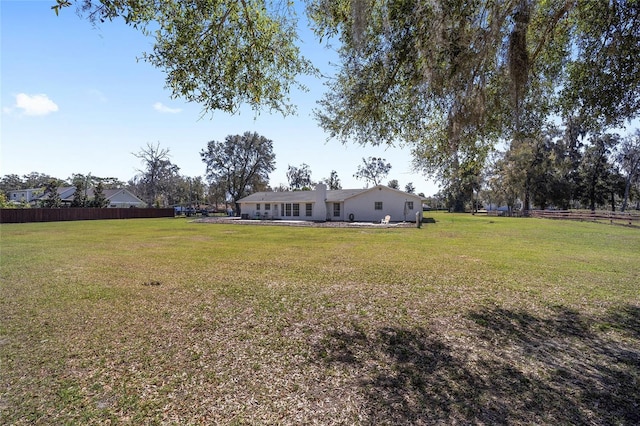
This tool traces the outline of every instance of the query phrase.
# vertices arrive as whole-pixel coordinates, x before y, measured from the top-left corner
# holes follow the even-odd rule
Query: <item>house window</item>
[[[383,208],[383,202],[379,201],[376,201],[374,204],[374,209],[377,210],[382,210]]]
[[[408,211],[409,210],[413,210],[414,206],[413,202],[412,201],[408,201],[406,202],[407,206]]]
[[[291,212],[292,206],[290,203],[287,203],[285,206],[285,216],[291,216]]]
[[[261,204],[259,202],[256,206],[256,210],[259,211],[260,211]]]
[[[311,217],[313,215],[312,210],[312,205],[311,203],[307,203],[306,206],[306,215],[307,217]]]
[[[339,217],[340,215],[340,203],[333,203],[333,216],[335,217]]]
[[[265,203],[265,207],[264,209],[265,211],[269,211],[271,210],[271,206],[270,203]]]
[[[294,203],[293,206],[293,216],[300,216],[300,205],[298,203]]]

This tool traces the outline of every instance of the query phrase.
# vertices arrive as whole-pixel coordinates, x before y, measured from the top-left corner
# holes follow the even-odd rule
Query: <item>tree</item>
[[[405,192],[413,194],[414,192],[415,194],[415,187],[412,182],[410,182],[405,185]]]
[[[397,179],[391,179],[387,184],[388,187],[394,189],[399,189],[399,183]]]
[[[141,160],[143,168],[138,170],[139,174],[134,179],[133,184],[138,187],[145,200],[149,206],[159,205],[162,198],[166,199],[166,192],[172,178],[178,175],[179,168],[170,162],[170,150],[167,148],[160,148],[160,143],[153,144],[147,143],[146,147],[141,149],[138,153],[132,154]]]
[[[25,188],[22,180],[19,175],[16,174],[4,175],[0,181],[0,193],[7,193],[10,191],[22,189],[29,189]]]
[[[636,1],[618,0],[595,2],[591,0],[537,1],[449,0],[442,2],[344,0],[307,0],[307,13],[316,36],[321,40],[332,37],[338,43],[342,66],[332,92],[341,104],[354,106],[354,126],[337,129],[339,133],[355,131],[359,139],[385,143],[371,136],[380,134],[410,141],[420,136],[413,131],[448,114],[453,136],[477,123],[496,124],[485,112],[490,109],[495,119],[504,114],[517,123],[529,90],[540,83],[561,89],[566,100],[580,100],[585,111],[621,120],[637,115],[640,86],[639,68],[640,28]],[[319,75],[308,60],[302,57],[296,44],[298,36],[296,6],[294,1],[226,0],[76,0],[79,14],[96,23],[121,17],[128,24],[155,38],[153,50],[142,57],[164,71],[173,94],[203,104],[206,112],[217,109],[233,112],[245,101],[255,109],[264,107],[286,111],[291,107],[287,97],[291,87],[302,86],[295,80],[300,74]],[[56,14],[73,3],[69,0],[57,0],[52,8]],[[377,132],[364,134],[365,124]],[[509,108],[505,109],[501,98],[507,99]],[[599,94],[606,92],[611,95],[604,99]],[[364,91],[368,84],[376,91]],[[360,77],[371,77],[371,83]],[[366,121],[367,110],[372,117]]]
[[[325,184],[329,190],[338,190],[342,189],[341,183],[337,173],[335,170],[332,170],[329,177],[325,179],[324,178],[321,182]]]
[[[103,178],[95,177],[93,178],[97,181],[102,182],[104,189],[118,189],[123,188],[125,184],[117,178],[113,177],[107,177]]]
[[[333,80],[317,114],[320,123],[331,135],[345,142],[351,140],[364,144],[394,144],[399,142],[415,146],[414,157],[420,160],[419,169],[449,183],[450,190],[464,187],[457,172],[461,165],[460,156],[472,158],[473,150],[479,141],[487,143],[492,134],[501,134],[504,117],[509,114],[504,100],[508,100],[506,69],[499,69],[500,64],[506,65],[506,52],[498,52],[508,35],[506,27],[514,22],[507,19],[516,13],[516,6],[502,7],[481,2],[450,1],[440,7],[438,2],[419,2],[403,4],[384,2],[354,10],[365,2],[317,0],[312,3],[313,18],[318,22],[318,32],[324,34],[341,34],[341,68],[337,78]],[[491,107],[492,115],[486,114]]]
[[[604,135],[592,135],[591,140],[591,144],[586,148],[583,160],[580,166],[580,172],[582,176],[583,187],[581,193],[583,202],[587,205],[590,210],[595,211],[597,205],[604,203],[612,191],[611,184],[612,165],[609,160],[612,149],[616,146],[620,139],[617,134],[606,134]]]
[[[126,23],[155,38],[152,51],[143,53],[142,58],[163,71],[166,76],[166,87],[171,88],[173,96],[201,104],[204,113],[219,110],[234,113],[245,103],[257,111],[265,108],[278,111],[286,116],[295,110],[288,97],[292,88],[307,89],[295,79],[301,75],[317,75],[317,71],[308,60],[301,56],[297,42],[297,18],[294,2],[247,0],[174,0],[152,1],[126,0],[78,0],[78,13],[95,23],[122,17]],[[57,0],[57,4],[52,7],[56,13],[72,4],[67,0]]]
[[[559,109],[564,117],[575,114],[593,131],[639,116],[640,105],[640,20],[637,1],[625,0],[598,1],[589,0],[533,1],[456,0],[432,1],[307,0],[307,10],[316,36],[338,45],[339,66],[337,75],[329,77],[328,90],[316,114],[321,126],[332,136],[346,143],[408,145],[418,165],[417,169],[442,181],[455,204],[460,206],[479,175],[471,175],[483,161],[487,151],[501,140],[522,141],[534,136],[549,115]],[[296,48],[297,30],[294,2],[247,0],[170,0],[142,2],[138,0],[79,0],[81,14],[95,22],[122,17],[127,23],[155,36],[153,51],[142,56],[167,74],[167,85],[175,95],[202,104],[205,112],[219,109],[234,113],[243,102],[258,111],[264,107],[287,114],[293,110],[287,96],[299,75],[318,73]],[[55,13],[72,3],[68,0],[56,0]]]
[[[73,199],[70,207],[86,207],[87,203],[87,200],[84,183],[77,182],[75,185],[75,190],[73,195]]]
[[[564,131],[558,134],[554,143],[551,149],[552,163],[553,170],[550,175],[549,180],[549,200],[551,204],[558,208],[567,209],[579,198],[578,191],[580,187],[580,176],[578,171],[583,155],[583,140],[586,133],[575,119],[569,118],[565,123],[565,127]]]
[[[56,181],[61,182],[61,180],[50,176],[46,174],[42,174],[37,172],[33,172],[23,176],[23,187],[18,189],[42,188],[46,187],[51,180],[55,180]]]
[[[368,159],[362,158],[363,164],[358,166],[358,171],[353,175],[357,179],[362,179],[367,182],[371,182],[376,187],[388,174],[391,168],[391,164],[386,162],[384,158],[370,157],[366,158]]]
[[[262,190],[267,187],[269,174],[275,169],[275,155],[273,151],[273,142],[257,133],[246,132],[242,135],[228,135],[223,142],[211,141],[207,143],[207,148],[201,151],[202,160],[206,165],[207,178],[211,184],[217,183],[223,186],[233,202],[236,203],[236,212],[241,212],[237,201],[250,193]]]
[[[62,201],[58,192],[60,184],[59,180],[51,179],[47,184],[44,191],[44,198],[42,202],[43,207],[48,208],[58,208],[62,206]]]
[[[70,207],[86,207],[89,205],[88,196],[88,191],[93,185],[93,178],[90,173],[86,176],[82,174],[72,174],[70,180],[75,189],[72,202]]]
[[[184,206],[186,205],[197,208],[206,202],[205,189],[206,191],[204,180],[199,176],[194,178],[185,176],[176,175],[171,180],[167,187],[166,195],[168,204],[172,206],[180,205]],[[215,201],[214,204],[218,205]],[[224,202],[224,197],[222,201]]]
[[[516,153],[510,151],[495,153],[492,157],[491,165],[488,167],[485,178],[485,184],[487,188],[487,194],[489,203],[497,206],[506,205],[510,214],[515,209],[516,203],[522,191],[524,180],[521,166],[510,158],[508,158]]]
[[[640,181],[640,129],[636,129],[635,134],[624,138],[619,148],[617,160],[625,176],[625,183],[623,201],[621,211],[624,212],[627,207],[633,181]]]
[[[218,182],[212,182],[208,187],[206,198],[207,204],[213,205],[215,209],[222,205],[226,208],[228,203],[228,196],[225,185]]]
[[[205,195],[206,184],[201,176],[198,176],[194,178],[188,178],[190,186],[189,185],[190,194],[190,198],[191,202],[198,206],[205,201]]]
[[[607,124],[637,116],[640,97],[640,66],[636,60],[640,46],[640,18],[635,1],[594,2],[586,0],[546,2],[526,0],[508,2],[451,0],[444,2],[368,2],[364,0],[313,0],[309,8],[318,35],[340,37],[340,67],[316,113],[322,127],[341,141],[375,145],[404,143],[412,147],[418,169],[444,183],[458,204],[469,183],[469,171],[477,168],[473,163],[482,163],[486,150],[501,139],[518,141],[534,136],[551,112],[559,92],[566,116],[572,112],[571,105],[586,105],[578,111],[582,120],[591,113]],[[606,100],[597,99],[603,92],[612,95]],[[590,81],[590,69],[597,78]]]
[[[610,1],[598,1],[581,0],[573,2],[572,19],[575,24],[572,28],[572,49],[566,69],[566,77],[563,81],[561,95],[562,104],[565,114],[574,111],[589,129],[598,129],[619,126],[626,120],[637,116],[640,109],[640,63],[637,59],[640,55],[640,15],[637,1],[620,0]]]
[[[289,188],[292,190],[306,190],[310,189],[313,185],[313,181],[311,179],[311,172],[310,168],[307,164],[303,163],[299,168],[289,165],[288,170],[286,174],[289,184]]]
[[[103,208],[108,205],[108,201],[104,194],[104,188],[102,182],[98,182],[94,189],[94,195],[93,199],[89,203],[89,207],[99,208]]]
[[[4,192],[0,192],[0,208],[4,209],[9,208],[13,208],[16,206],[15,205],[9,202],[8,203],[7,197]]]

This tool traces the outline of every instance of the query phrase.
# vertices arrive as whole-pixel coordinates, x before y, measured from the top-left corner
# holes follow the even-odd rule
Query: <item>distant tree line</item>
[[[106,207],[105,189],[126,188],[152,207],[168,207],[179,206],[225,208],[232,205],[239,214],[238,200],[252,193],[260,191],[292,191],[313,189],[318,183],[323,183],[331,190],[342,189],[341,182],[336,171],[332,170],[329,176],[316,182],[312,179],[310,166],[304,163],[298,167],[289,165],[287,172],[288,185],[280,184],[274,187],[269,186],[269,175],[275,168],[275,158],[272,141],[256,133],[246,132],[241,135],[229,135],[222,141],[210,141],[200,153],[206,168],[206,178],[180,175],[180,168],[172,162],[169,148],[162,148],[159,143],[148,143],[133,155],[140,160],[141,166],[136,175],[126,183],[114,178],[103,178],[88,174],[73,174],[66,180],[35,172],[23,176],[7,175],[0,179],[0,191],[6,196],[9,191],[24,189],[41,188],[43,193],[42,207],[62,207],[62,202],[57,189],[63,186],[75,186],[71,207]],[[388,173],[392,165],[381,158],[365,158],[354,176],[376,186]],[[405,188],[407,192],[414,192],[413,184],[409,183]],[[397,190],[397,179],[391,183]]]
[[[640,201],[640,130],[625,138],[615,133],[584,133],[573,127],[566,127],[563,132],[560,128],[551,127],[537,135],[517,143],[512,143],[508,149],[490,156],[484,168],[478,172],[468,173],[468,181],[462,181],[467,203],[472,202],[474,190],[485,203],[501,205],[514,209],[517,203],[522,210],[551,208],[566,209],[572,208],[620,210],[625,211],[634,202],[637,209]]]
[[[448,186],[432,197],[430,203],[454,211],[469,210],[484,205],[488,207],[504,206],[510,210],[517,209],[573,208],[627,210],[631,205],[640,208],[640,129],[626,138],[614,133],[586,133],[575,125],[563,128],[551,126],[536,136],[511,145],[505,150],[488,152],[485,162],[464,162],[468,165],[458,176],[455,188]],[[63,205],[56,190],[62,186],[75,186],[72,207],[106,207],[104,189],[126,188],[153,207],[189,206],[234,206],[239,213],[236,201],[256,191],[285,191],[310,190],[318,183],[324,183],[330,191],[342,188],[337,172],[332,170],[330,176],[315,183],[309,165],[303,163],[299,166],[288,165],[287,175],[288,185],[269,186],[269,174],[276,168],[272,141],[255,133],[247,132],[242,135],[229,135],[223,142],[210,141],[200,154],[206,167],[206,178],[182,176],[178,166],[172,163],[169,149],[150,143],[133,155],[140,159],[142,166],[136,175],[126,183],[114,178],[103,178],[87,174],[73,174],[66,180],[35,172],[21,176],[11,174],[0,178],[0,190],[5,196],[11,190],[43,188],[43,207],[59,207]],[[353,176],[375,186],[383,182],[391,169],[391,164],[381,157],[364,158]],[[386,185],[399,191],[400,185],[397,179],[390,179]],[[414,183],[408,182],[403,189],[410,194],[415,192]]]

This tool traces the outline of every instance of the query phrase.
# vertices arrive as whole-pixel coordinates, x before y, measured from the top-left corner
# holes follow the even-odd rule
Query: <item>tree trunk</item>
[[[628,202],[629,195],[631,183],[631,175],[629,174],[625,180],[625,188],[622,205],[621,210],[623,213],[626,209]]]
[[[529,211],[530,207],[530,192],[528,186],[528,184],[526,188],[525,186],[525,191],[524,196],[522,209],[524,212]]]
[[[615,212],[615,193],[612,189],[611,194],[611,200],[610,198],[611,204],[612,212]]]
[[[591,180],[589,191],[590,210],[593,212],[596,208],[595,207],[596,199],[595,201],[596,196],[596,192],[597,174],[596,176],[595,172]]]
[[[465,199],[463,191],[461,191],[458,189],[454,195],[453,193],[453,199],[452,204],[453,212],[460,213],[465,211],[464,206],[464,199]]]

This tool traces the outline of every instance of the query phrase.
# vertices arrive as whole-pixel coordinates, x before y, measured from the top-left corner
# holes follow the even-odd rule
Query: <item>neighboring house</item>
[[[321,221],[331,220],[336,221],[379,222],[389,214],[392,222],[415,221],[416,213],[422,214],[422,200],[419,196],[394,189],[381,185],[366,189],[327,190],[325,185],[319,183],[314,191],[259,192],[238,200],[243,218],[279,219]]]
[[[62,186],[58,187],[57,191],[63,206],[68,207],[73,199],[73,194],[76,190],[75,186]],[[22,191],[32,191],[33,196],[27,202],[35,207],[41,207],[41,202],[49,198],[49,194],[44,194],[44,188],[36,188],[34,189],[25,189]]]
[[[146,207],[147,203],[140,199],[128,190],[126,189],[104,189],[103,193],[108,202],[108,207],[113,208]],[[90,190],[88,195],[90,199],[93,198],[93,191]]]
[[[29,203],[33,200],[38,198],[43,195],[44,189],[42,188],[38,188],[36,189],[28,189],[9,191],[8,194],[8,201],[16,204],[21,203]]]
[[[104,189],[103,194],[108,202],[107,206],[113,208],[146,207],[146,203],[137,197],[127,189]],[[40,188],[38,189],[29,189],[13,191],[9,191],[9,201],[24,202],[39,205],[41,201],[48,199],[48,194],[44,195],[44,189]],[[76,188],[72,185],[67,187],[59,187],[57,191],[64,206],[70,206],[73,201]],[[87,199],[90,200],[94,197],[93,188],[86,191]]]

